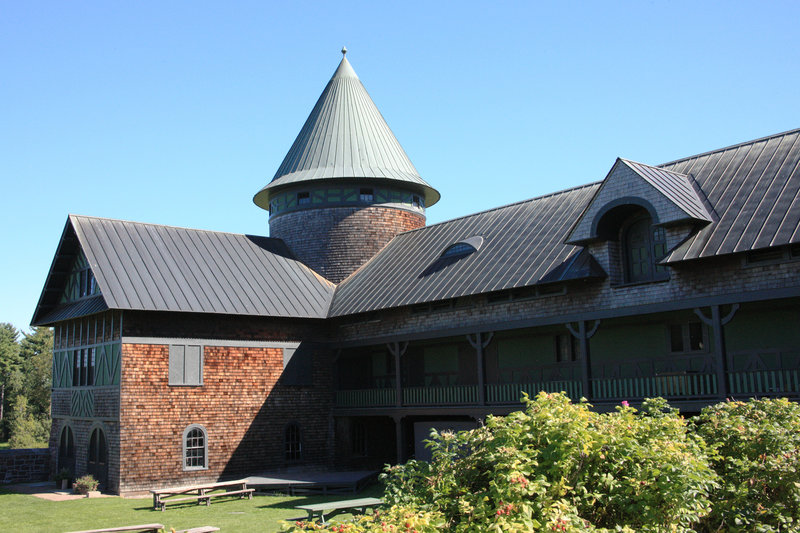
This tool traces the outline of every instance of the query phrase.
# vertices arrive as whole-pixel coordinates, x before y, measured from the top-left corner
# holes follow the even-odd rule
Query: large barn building
[[[603,180],[426,227],[425,214],[440,194],[420,176],[344,57],[272,180],[255,195],[254,202],[269,212],[270,238],[73,215],[69,216],[31,323],[54,328],[51,453],[54,467],[95,474],[107,490],[124,493],[290,467],[374,467],[424,453],[418,446],[431,427],[471,427],[488,415],[518,410],[521,392],[564,391],[576,400],[585,396],[597,409],[659,395],[688,413],[727,397],[800,396],[800,129],[654,166],[617,158]]]

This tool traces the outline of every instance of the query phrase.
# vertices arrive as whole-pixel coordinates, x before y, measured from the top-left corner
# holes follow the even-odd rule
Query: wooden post
[[[472,347],[476,350],[477,359],[478,387],[478,401],[479,405],[486,405],[485,369],[484,351],[493,338],[493,333],[486,334],[478,332],[473,335],[469,334],[466,335],[467,340]]]
[[[581,360],[581,376],[583,393],[583,397],[591,400],[591,373],[589,349],[589,345],[588,341],[596,332],[600,324],[600,320],[596,320],[591,330],[587,332],[587,322],[582,320],[578,322],[578,330],[576,331],[569,322],[565,325],[571,334],[579,340],[579,345]]]
[[[715,352],[715,372],[717,379],[717,394],[720,399],[726,399],[729,395],[729,389],[727,380],[728,374],[728,358],[725,343],[723,326],[730,322],[739,308],[739,304],[733,304],[729,313],[724,317],[721,316],[720,305],[711,305],[711,317],[706,317],[703,313],[701,309],[697,308],[693,310],[703,323],[712,328],[712,333],[714,338]]]
[[[401,363],[401,357],[406,352],[408,345],[407,341],[404,343],[394,342],[387,344],[387,348],[394,358],[395,366],[395,390],[396,396],[395,407],[402,407]]]

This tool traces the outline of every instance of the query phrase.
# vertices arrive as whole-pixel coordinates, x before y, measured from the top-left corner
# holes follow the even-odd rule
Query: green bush
[[[74,492],[80,494],[88,494],[88,492],[97,490],[99,483],[91,474],[87,474],[75,480],[74,487]]]
[[[390,506],[388,513],[350,523],[325,527],[303,523],[289,526],[294,531],[324,530],[329,531],[428,531],[432,527],[459,533],[491,531],[595,531],[688,532],[710,512],[709,494],[716,488],[716,476],[709,463],[704,442],[692,434],[684,420],[662,400],[648,400],[640,412],[625,405],[613,413],[597,414],[586,403],[574,404],[564,395],[541,393],[532,401],[527,401],[527,410],[502,417],[488,417],[485,427],[458,433],[433,433],[429,444],[433,453],[432,462],[413,461],[386,469],[382,478],[386,485],[385,499]]]
[[[625,405],[613,413],[597,414],[586,403],[574,404],[563,394],[540,393],[533,401],[528,401],[526,410],[503,417],[489,417],[485,428],[459,434],[435,435],[432,441],[433,461],[429,467],[413,463],[392,468],[386,478],[388,501],[442,512],[451,531],[506,530],[584,530],[627,527],[642,531],[689,531],[696,522],[710,511],[709,493],[714,488],[715,476],[708,463],[703,442],[690,434],[685,421],[662,400],[648,401],[640,413]]]
[[[721,485],[714,495],[713,511],[705,526],[712,531],[800,531],[800,406],[785,399],[765,399],[746,402],[730,401],[705,408],[694,422],[697,431],[714,450],[712,465],[721,478]]]
[[[784,399],[723,402],[705,409],[689,424],[662,399],[647,399],[638,412],[624,402],[614,413],[597,414],[586,403],[574,404],[564,395],[541,393],[521,412],[487,419],[485,427],[458,433],[431,433],[432,462],[414,461],[387,468],[382,476],[389,510],[349,522],[325,526],[303,522],[287,526],[292,531],[378,532],[451,531],[456,533],[516,531],[597,532],[601,531],[654,532],[800,532],[800,405]]]

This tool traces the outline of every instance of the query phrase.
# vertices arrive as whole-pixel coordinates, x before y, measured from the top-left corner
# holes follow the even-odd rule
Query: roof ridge
[[[68,216],[70,218],[74,217],[78,218],[102,220],[135,224],[147,226],[170,228],[177,229],[200,232],[212,233],[230,235],[238,235],[246,237],[254,237],[281,240],[279,238],[238,232],[229,232],[217,230],[212,230],[165,224],[160,224],[148,222],[143,222],[116,218],[104,217],[89,215],[83,215],[70,213]]]
[[[794,129],[774,134],[751,140],[738,143],[725,147],[716,149],[690,156],[677,159],[657,165],[656,168],[661,168],[667,166],[672,165],[701,157],[734,149],[764,141],[784,136],[791,134],[800,133],[800,128]]]
[[[535,197],[491,208],[457,217],[403,232],[397,235],[403,235],[450,223],[484,214],[518,205],[535,201],[575,191],[581,189],[586,188],[600,184],[604,180],[599,180],[593,182],[561,190]]]

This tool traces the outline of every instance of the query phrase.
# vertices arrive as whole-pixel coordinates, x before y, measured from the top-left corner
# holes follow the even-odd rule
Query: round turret
[[[271,182],[255,195],[254,203],[269,211],[270,236],[282,239],[300,260],[329,280],[338,283],[370,259],[397,234],[425,226],[425,208],[439,201],[439,193],[421,178],[396,139],[347,60],[344,56]]]

